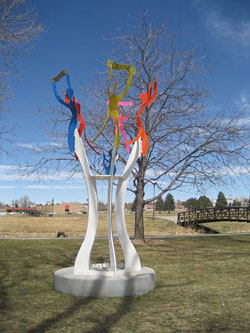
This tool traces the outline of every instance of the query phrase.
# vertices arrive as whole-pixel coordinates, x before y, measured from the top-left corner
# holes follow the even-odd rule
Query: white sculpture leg
[[[141,140],[135,141],[135,143],[125,168],[122,176],[119,180],[116,192],[115,209],[115,216],[117,232],[124,254],[125,260],[125,271],[134,270],[141,270],[141,265],[139,256],[134,246],[130,240],[127,232],[124,213],[125,198],[127,185],[129,180],[130,175],[136,161],[139,157],[141,152]]]
[[[110,268],[115,271],[114,272],[115,277],[117,274],[117,268],[116,255],[115,250],[113,237],[112,222],[112,205],[113,185],[113,174],[115,161],[116,155],[116,149],[114,145],[113,147],[111,163],[110,172],[110,176],[108,180],[108,196],[107,205],[108,225],[108,237],[109,243],[110,263]]]
[[[75,150],[84,171],[88,191],[89,201],[89,211],[87,231],[82,245],[75,261],[75,266],[61,269],[55,272],[55,288],[61,292],[77,296],[91,297],[101,296],[118,297],[130,295],[142,295],[154,289],[155,285],[155,274],[154,270],[146,267],[141,268],[140,259],[135,249],[128,236],[125,223],[124,212],[124,206],[126,187],[134,164],[140,153],[140,142],[136,142],[122,176],[113,176],[113,172],[108,176],[92,175],[89,166],[83,143],[79,136],[77,131],[75,131]],[[118,186],[116,196],[116,210],[115,208],[117,231],[124,252],[125,260],[125,269],[116,268],[115,250],[113,244],[111,208],[110,209],[111,220],[109,220],[110,225],[109,230],[111,264],[99,264],[91,265],[90,260],[91,252],[97,231],[98,213],[96,179],[104,179],[108,180],[110,185],[109,198],[109,207],[112,207],[112,185],[113,179],[118,179]]]
[[[94,242],[96,235],[98,220],[98,203],[97,194],[96,181],[94,177],[91,173],[88,161],[82,140],[80,138],[77,130],[75,130],[75,151],[82,166],[85,176],[87,186],[88,196],[88,222],[86,234],[84,240],[76,258],[74,268],[74,274],[82,274],[87,273],[90,269],[91,253]]]

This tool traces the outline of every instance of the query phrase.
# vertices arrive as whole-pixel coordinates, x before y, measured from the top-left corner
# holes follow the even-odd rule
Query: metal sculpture
[[[139,132],[134,140],[128,141],[122,125],[129,115],[123,117],[118,105],[131,105],[131,102],[120,102],[131,86],[132,78],[135,73],[135,67],[122,64],[117,64],[109,60],[107,64],[110,68],[109,81],[107,90],[109,99],[108,104],[108,114],[102,127],[90,144],[85,135],[86,143],[96,152],[100,154],[92,145],[102,133],[110,117],[114,119],[114,143],[108,157],[103,152],[103,160],[105,175],[96,175],[92,174],[87,156],[81,136],[85,126],[80,111],[80,105],[74,96],[69,77],[69,71],[64,70],[52,79],[54,93],[57,100],[71,111],[72,115],[68,132],[68,142],[70,151],[74,153],[76,158],[80,163],[84,173],[87,186],[89,207],[88,214],[88,222],[86,234],[75,261],[74,268],[60,270],[55,273],[55,285],[58,290],[76,295],[89,296],[97,295],[112,296],[121,296],[133,294],[143,294],[154,288],[154,271],[148,268],[142,268],[139,256],[127,233],[124,212],[126,190],[129,179],[134,166],[141,153],[145,156],[148,146],[148,140],[140,118],[143,110],[155,99],[157,92],[157,82],[153,82],[154,92],[151,97],[152,87],[150,86],[147,93],[141,93],[142,104],[137,117]],[[108,232],[110,263],[91,264],[91,253],[96,236],[98,221],[98,205],[97,180],[108,180],[107,202]],[[125,264],[122,268],[117,262],[112,229],[112,198],[114,181],[117,181],[117,186],[115,200],[115,218],[117,234],[124,253]],[[116,175],[116,165],[117,153],[120,143],[120,131],[124,137],[126,150],[130,153],[129,144],[133,143],[133,147],[122,175]],[[110,84],[113,70],[123,70],[128,71],[128,79],[124,90],[119,96],[115,95],[118,85],[116,80],[113,92],[110,91]],[[65,76],[68,87],[65,92],[65,101],[57,94],[56,83]],[[105,281],[107,287],[102,287],[98,293],[92,286],[92,282],[101,277],[111,279]],[[129,286],[124,287],[124,281],[129,280],[133,288]],[[77,118],[81,124],[77,130]],[[142,285],[138,285],[139,280],[144,281]],[[117,291],[113,286],[117,282]]]

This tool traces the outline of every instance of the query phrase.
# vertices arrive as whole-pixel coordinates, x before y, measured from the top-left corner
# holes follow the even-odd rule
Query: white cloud
[[[82,189],[86,187],[83,184],[82,186],[76,185],[43,185],[35,184],[33,185],[29,185],[25,186],[25,188],[32,189],[56,189],[60,190],[69,189],[69,190],[74,189]]]
[[[42,152],[41,146],[40,148],[38,145],[34,144],[21,143],[17,143],[17,146],[23,148],[30,149],[37,152]]]
[[[0,174],[0,181],[15,181],[20,179],[20,176],[19,179],[17,175],[4,175]]]
[[[29,185],[25,186],[25,188],[30,189],[52,189],[65,190],[70,189],[68,190],[81,189],[86,189],[86,186],[84,182],[82,185],[47,185],[37,184]],[[108,186],[106,185],[100,185],[98,186],[97,186],[99,190],[103,190],[108,188]]]
[[[0,185],[0,189],[13,189],[17,187],[15,186],[10,186]]]
[[[64,145],[60,143],[54,142],[47,142],[43,143],[32,143],[34,144],[26,143],[17,143],[17,147],[18,146],[22,148],[29,149],[37,152],[41,152],[48,148],[49,146],[54,147],[63,147]]]
[[[250,21],[240,18],[237,21],[223,15],[218,6],[220,5],[216,2],[212,2],[205,0],[194,0],[193,5],[202,15],[204,19],[206,26],[214,36],[238,45],[243,47],[247,51],[249,56],[250,36]]]
[[[21,179],[20,174],[14,173],[10,173],[9,169],[8,172],[1,172],[1,169],[0,171],[0,181],[15,181]]]
[[[37,180],[38,176],[35,174],[24,174],[24,173],[29,171],[29,168],[20,166],[21,167],[9,165],[0,165],[0,181],[15,181],[20,180],[33,181]],[[66,181],[70,179],[70,180],[77,181],[82,180],[83,182],[84,176],[83,178],[83,173],[79,172],[74,173],[73,175],[68,171],[63,171],[59,173],[55,171],[54,174],[52,171],[48,174],[43,173],[39,174],[39,180],[44,181]]]
[[[250,111],[250,97],[249,92],[248,94],[245,90],[243,91],[242,91],[238,100],[235,104],[236,104],[236,105],[240,110],[245,112]]]
[[[6,165],[0,165],[0,181],[13,181],[20,180],[21,178],[21,173],[29,170],[28,169],[28,168],[22,166]]]
[[[12,165],[0,165],[0,173],[2,169],[3,170],[18,170],[23,168],[24,167],[19,167]]]
[[[60,147],[64,147],[65,145],[59,143],[53,142],[49,143],[45,143],[44,145],[51,146]]]
[[[211,11],[206,16],[206,25],[214,35],[220,38],[226,39],[232,42],[239,44],[244,47],[250,47],[250,22],[233,22],[222,16],[219,12]]]
[[[56,173],[58,172],[47,174],[41,174],[39,175],[39,179],[43,181],[47,181],[52,180],[56,181],[69,180],[69,179],[74,180],[83,180],[83,173],[79,172],[77,172],[72,175],[71,174],[69,171],[63,171],[59,173]],[[23,179],[31,180],[33,181],[37,179],[37,176],[35,175],[26,175],[28,176],[24,176]]]
[[[248,116],[239,118],[236,119],[226,118],[222,120],[222,124],[226,125],[230,123],[233,124],[235,125],[233,126],[240,126],[238,127],[246,126],[250,124],[250,117]]]
[[[231,167],[225,167],[220,169],[220,171],[216,170],[215,171],[217,175],[226,176],[230,176],[239,175],[237,176],[244,175],[249,175],[250,173],[250,168],[243,167],[239,167],[233,166]]]
[[[162,171],[157,171],[153,169],[147,169],[146,172],[146,176],[151,177],[156,177],[162,174],[164,172]]]

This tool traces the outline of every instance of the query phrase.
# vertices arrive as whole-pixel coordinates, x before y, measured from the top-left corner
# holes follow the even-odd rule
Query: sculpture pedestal
[[[114,276],[113,270],[109,270],[109,264],[97,264],[92,266],[92,269],[89,270],[87,274],[74,274],[74,267],[63,268],[55,272],[55,289],[64,293],[70,294],[75,296],[94,297],[106,296],[109,297],[120,297],[132,295],[142,295],[147,293],[155,288],[155,273],[153,269],[142,266],[141,270],[126,271],[117,267],[117,276]]]

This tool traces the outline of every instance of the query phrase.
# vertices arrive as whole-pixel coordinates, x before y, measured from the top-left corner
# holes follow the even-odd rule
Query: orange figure
[[[148,149],[148,139],[145,131],[143,127],[143,124],[141,118],[142,111],[150,104],[155,100],[157,93],[157,84],[155,80],[154,79],[153,85],[151,86],[148,87],[148,92],[146,93],[143,92],[140,96],[141,100],[141,106],[136,118],[137,126],[138,124],[139,131],[138,135],[132,140],[127,143],[129,144],[133,143],[136,141],[141,137],[142,141],[142,154],[143,158],[146,154]],[[153,86],[154,90],[154,91],[151,97],[152,90],[152,87]]]

